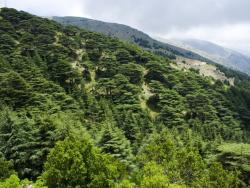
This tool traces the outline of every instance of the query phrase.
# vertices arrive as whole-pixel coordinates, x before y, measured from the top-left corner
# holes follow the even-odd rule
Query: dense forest
[[[210,77],[203,77],[193,70],[179,70],[171,66],[171,61],[165,57],[156,55],[135,45],[97,33],[70,26],[64,26],[50,20],[34,16],[24,12],[6,8],[0,10],[0,188],[20,188],[26,185],[31,185],[35,188],[47,187],[52,188],[80,187],[99,188],[163,188],[168,187],[177,188],[194,187],[213,188],[248,187],[250,183],[250,77],[221,67],[228,76],[236,78],[234,87]]]
[[[170,59],[176,59],[176,56],[180,56],[184,57],[203,61],[211,63],[215,63],[214,62],[195,53],[189,50],[182,48],[166,43],[161,42],[154,39],[145,33],[129,26],[120,24],[114,23],[105,22],[91,19],[79,17],[65,16],[67,17],[52,17],[53,20],[64,25],[68,25],[77,26],[81,28],[96,32],[99,32],[112,37],[131,42],[136,44],[143,48],[151,51],[156,54],[166,57]]]

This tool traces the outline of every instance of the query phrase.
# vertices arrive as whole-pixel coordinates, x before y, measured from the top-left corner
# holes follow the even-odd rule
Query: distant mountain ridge
[[[214,61],[218,63],[236,70],[246,73],[250,76],[250,57],[249,57],[238,52],[221,46],[211,42],[195,39],[189,39],[181,40],[175,39],[171,40],[159,39],[159,40],[167,42],[171,44],[194,52],[198,54]]]
[[[79,17],[58,17],[54,16],[56,17],[52,17],[52,19],[64,25],[72,25],[87,29],[91,31],[93,31],[103,33],[109,36],[115,37],[124,40],[135,43],[144,48],[149,49],[156,53],[156,54],[165,56],[171,59],[174,59],[176,55],[178,56],[182,56],[188,58],[209,62],[209,60],[195,53],[190,51],[173,45],[158,41],[152,38],[148,35],[143,32],[133,28],[129,26],[124,25],[115,23],[110,23],[91,19]]]
[[[230,68],[246,73],[250,76],[250,58],[240,53],[220,46],[207,41],[196,40],[192,39],[188,40],[171,41],[163,39],[154,39],[145,33],[129,26],[115,23],[110,23],[91,19],[79,17],[55,17],[57,16],[51,18],[61,24],[68,25],[72,25],[84,28],[93,31],[103,33],[109,36],[115,37],[123,40],[135,43],[144,48],[149,49],[156,53],[156,54],[165,56],[171,59],[175,59],[177,55],[180,56],[196,60],[204,61],[209,63],[213,63],[215,62]]]
[[[56,21],[64,23],[62,24],[67,24],[76,25],[80,27],[83,27],[89,30],[95,31],[99,32],[104,33],[110,36],[114,36],[118,38],[126,40],[131,40],[129,41],[134,42],[134,37],[132,37],[136,34],[137,37],[140,38],[139,37],[147,39],[150,38],[148,35],[138,30],[126,25],[115,23],[109,23],[101,21],[99,21],[87,18],[78,17],[74,17],[68,16],[70,17],[51,17]]]

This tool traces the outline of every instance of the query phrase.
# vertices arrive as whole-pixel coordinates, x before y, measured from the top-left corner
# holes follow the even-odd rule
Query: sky
[[[110,22],[120,23],[134,27],[150,35],[168,39],[173,38],[178,38],[182,39],[189,38],[193,38],[210,41],[218,44],[244,53],[250,56],[250,0],[6,0],[8,6],[19,10],[23,10],[39,16],[74,16],[85,17]]]

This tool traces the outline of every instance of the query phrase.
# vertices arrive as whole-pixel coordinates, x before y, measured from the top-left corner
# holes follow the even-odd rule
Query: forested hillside
[[[168,58],[156,55],[133,44],[126,43],[110,37],[71,26],[63,26],[53,21],[3,7],[0,12],[0,177],[0,187],[21,187],[25,185],[32,185],[36,188],[44,187],[55,188],[73,187],[106,188],[144,188],[187,187],[224,188],[246,187],[250,185],[250,156],[249,152],[250,110],[250,77],[224,69],[225,74],[235,78],[235,86],[207,77],[202,77],[194,70],[176,70]]]
[[[55,15],[52,19],[64,25],[70,25],[77,26],[81,28],[91,30],[89,31],[99,32],[109,36],[134,43],[146,49],[150,50],[156,54],[172,59],[176,59],[176,56],[181,56],[189,58],[208,62],[212,62],[212,61],[201,56],[189,50],[184,49],[171,44],[158,41],[152,38],[145,33],[129,26],[115,23],[110,23],[86,18],[78,17],[56,17]]]

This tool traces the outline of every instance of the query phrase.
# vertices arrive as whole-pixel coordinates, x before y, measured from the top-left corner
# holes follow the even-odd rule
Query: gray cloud
[[[4,0],[7,1],[8,8],[9,7],[15,8],[19,10],[23,10],[36,15],[43,16],[55,16],[53,15],[60,16],[71,16],[69,15],[76,16],[90,16],[85,14],[84,13],[84,1],[80,0]]]
[[[206,40],[210,40],[229,47],[236,46],[235,49],[239,49],[243,51],[249,51],[250,55],[250,49],[246,49],[249,45],[250,39],[247,33],[250,29],[250,0],[21,0],[8,0],[9,7],[25,10],[38,15],[47,16],[57,15],[60,16],[68,15],[89,17],[95,19],[111,22],[116,22],[121,23],[135,27],[148,33],[153,35],[169,37],[192,37]]]
[[[232,24],[240,22],[250,22],[250,0],[185,0],[125,0],[127,1],[119,0],[94,0],[86,0],[84,2],[86,10],[91,16],[112,21],[118,21],[133,24],[143,29],[151,31],[164,33],[173,28],[182,29],[187,29],[194,26],[205,25],[209,25]]]

